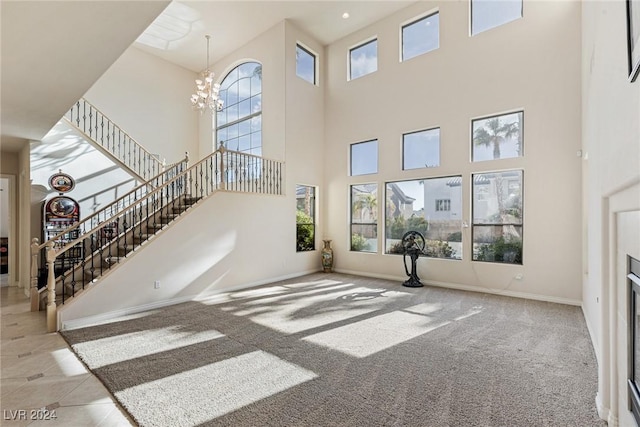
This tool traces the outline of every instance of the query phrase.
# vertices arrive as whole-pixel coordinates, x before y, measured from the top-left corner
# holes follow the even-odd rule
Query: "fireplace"
[[[629,337],[628,341],[629,352],[628,356],[629,372],[627,381],[628,387],[629,408],[638,425],[640,425],[640,261],[632,257],[628,257],[628,277],[629,313],[628,321]]]

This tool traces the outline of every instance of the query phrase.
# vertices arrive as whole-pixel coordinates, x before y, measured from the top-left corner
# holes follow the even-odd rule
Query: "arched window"
[[[219,95],[223,101],[223,110],[217,113],[217,124],[216,133],[218,147],[222,141],[227,149],[262,156],[262,124],[261,120],[262,104],[261,88],[262,82],[262,67],[260,63],[254,62],[247,62],[236,67],[224,78],[221,84]]]

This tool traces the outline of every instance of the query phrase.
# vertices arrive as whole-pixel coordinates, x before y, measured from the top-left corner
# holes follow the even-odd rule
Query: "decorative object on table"
[[[403,284],[403,286],[410,287],[421,287],[423,286],[417,274],[417,260],[420,255],[426,255],[425,251],[425,238],[419,231],[408,231],[403,236],[401,242],[404,250],[403,259],[406,274],[410,277]],[[407,263],[407,256],[409,256],[411,264],[411,269],[409,270]]]
[[[627,39],[628,61],[628,72],[630,82],[634,82],[640,73],[640,0],[626,0],[627,20]]]
[[[333,250],[331,247],[331,240],[323,240],[324,246],[321,251],[323,271],[326,272],[332,272],[333,264]]]

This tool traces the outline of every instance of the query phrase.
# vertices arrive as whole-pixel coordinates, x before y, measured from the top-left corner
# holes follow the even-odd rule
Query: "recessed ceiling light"
[[[350,16],[348,12],[344,12],[342,15],[343,20],[344,19],[348,19]]]

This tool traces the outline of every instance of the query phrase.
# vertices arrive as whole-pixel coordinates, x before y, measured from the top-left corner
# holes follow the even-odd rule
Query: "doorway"
[[[2,175],[0,178],[0,286],[3,287],[13,285],[13,278],[15,276],[12,250],[15,248],[15,204],[14,177],[10,175]]]

